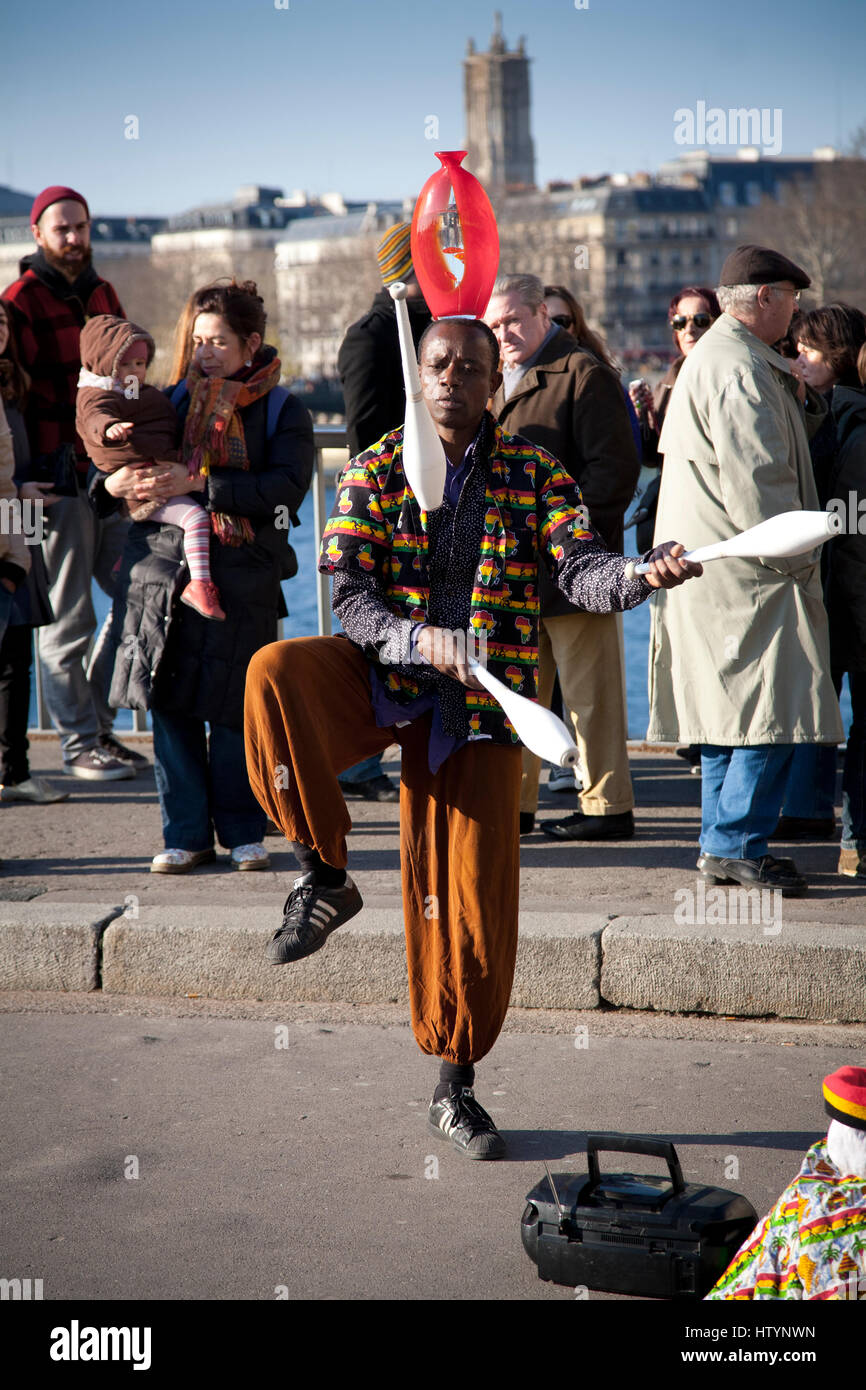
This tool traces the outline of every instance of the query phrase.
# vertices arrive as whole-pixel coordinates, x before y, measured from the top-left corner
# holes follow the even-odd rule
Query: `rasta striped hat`
[[[844,1066],[823,1080],[823,1093],[826,1112],[834,1119],[857,1130],[866,1132],[866,1067]]]
[[[383,283],[386,287],[395,282],[404,280],[413,270],[410,242],[411,228],[409,223],[399,223],[390,229],[380,241],[377,248],[377,258]]]

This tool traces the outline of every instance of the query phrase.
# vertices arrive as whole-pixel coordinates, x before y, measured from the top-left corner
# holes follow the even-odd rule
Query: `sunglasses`
[[[676,315],[670,321],[671,326],[674,331],[679,332],[685,329],[689,322],[692,322],[696,328],[704,329],[709,327],[713,320],[710,314],[705,312],[700,312],[693,315]]]
[[[551,316],[551,322],[565,329],[569,328],[573,325],[574,319],[569,315],[562,314]]]

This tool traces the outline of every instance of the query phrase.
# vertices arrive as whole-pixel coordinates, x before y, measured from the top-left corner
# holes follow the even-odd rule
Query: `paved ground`
[[[652,1019],[645,1015],[510,1016],[507,1029],[478,1071],[477,1091],[508,1139],[507,1162],[470,1163],[425,1127],[434,1066],[418,1052],[398,1009],[349,1010],[344,1006],[209,1005],[93,996],[2,996],[0,1023],[6,1097],[0,1135],[4,1277],[42,1278],[45,1299],[205,1299],[570,1300],[572,1291],[541,1282],[520,1243],[519,1226],[525,1195],[551,1164],[554,1173],[583,1170],[586,1132],[617,1129],[673,1139],[687,1179],[743,1191],[761,1215],[796,1171],[803,1151],[824,1131],[820,1079],[844,1062],[866,1062],[866,1028]],[[661,1172],[656,1160],[610,1156],[610,1167]]]
[[[149,861],[163,846],[153,774],[147,771],[132,781],[95,784],[59,777],[71,791],[70,801],[48,806],[0,805],[0,839],[4,868],[0,875],[0,898],[44,896],[47,902],[123,902],[127,894],[138,894],[142,906],[163,903],[273,904],[277,925],[287,889],[297,872],[294,857],[280,838],[268,838],[273,870],[251,874],[233,872],[224,853],[218,863],[181,878],[149,874]],[[637,807],[637,834],[633,840],[599,845],[557,844],[538,832],[521,841],[521,906],[524,911],[567,908],[617,915],[674,912],[678,888],[695,888],[700,784],[681,760],[669,754],[634,751],[631,760]],[[350,843],[350,866],[366,902],[399,907],[397,806],[353,799],[349,803],[355,826]],[[792,855],[813,884],[807,899],[785,901],[785,920],[866,926],[866,886],[837,875],[838,843],[816,842],[775,851]],[[32,741],[32,768],[41,775],[59,772],[59,745],[53,736]],[[554,819],[577,807],[574,798],[551,794],[543,787],[539,817]],[[398,777],[400,765],[391,762],[386,769]],[[135,744],[150,755],[150,741]]]
[[[477,1091],[509,1140],[507,1162],[473,1165],[426,1129],[435,1068],[415,1047],[403,1007],[10,992],[0,994],[0,1038],[5,1076],[0,1152],[4,1175],[2,1278],[42,1278],[45,1299],[246,1299],[297,1298],[567,1300],[571,1291],[540,1282],[518,1239],[525,1194],[542,1176],[545,1158],[556,1172],[583,1168],[586,1133],[605,1129],[651,1134],[675,1141],[687,1178],[742,1190],[761,1215],[790,1178],[807,1146],[824,1131],[820,1078],[845,1062],[866,1064],[866,1026],[728,1020],[599,1009],[580,1013],[512,1009],[495,1049],[479,1068]],[[145,906],[273,906],[276,921],[295,866],[290,853],[272,838],[273,871],[241,875],[220,864],[184,878],[149,875],[148,864],[162,840],[152,772],[133,781],[99,786],[70,781],[71,801],[50,807],[0,806],[4,865],[0,898],[120,904],[131,893]],[[700,784],[674,756],[636,751],[631,762],[638,801],[638,835],[627,843],[595,847],[555,845],[539,834],[521,842],[523,910],[671,914],[677,889],[693,884]],[[368,902],[398,908],[397,807],[353,801],[352,869]],[[786,904],[788,920],[861,928],[866,917],[863,888],[835,876],[837,846],[817,843],[796,848],[797,860],[814,881],[811,897]],[[33,741],[33,771],[57,772],[58,745],[52,738]],[[569,801],[543,790],[542,817],[565,813]]]

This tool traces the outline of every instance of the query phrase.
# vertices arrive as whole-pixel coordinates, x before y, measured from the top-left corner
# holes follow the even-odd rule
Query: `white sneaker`
[[[42,804],[63,801],[69,798],[69,792],[56,789],[47,779],[39,777],[31,777],[17,784],[5,784],[0,787],[0,801],[6,802],[17,801],[25,801]]]
[[[204,863],[213,862],[216,856],[213,848],[196,852],[179,849],[171,848],[155,856],[152,862],[150,871],[156,873],[179,874],[185,873]]]
[[[270,868],[270,858],[263,844],[259,842],[236,847],[231,850],[231,861],[236,868],[242,871],[250,871]]]

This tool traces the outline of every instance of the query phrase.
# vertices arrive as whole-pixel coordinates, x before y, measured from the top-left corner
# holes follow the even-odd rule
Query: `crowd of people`
[[[475,1066],[495,1043],[508,1007],[516,958],[520,837],[535,831],[540,765],[469,666],[464,635],[484,633],[488,668],[519,693],[560,706],[581,754],[576,810],[539,828],[562,842],[624,841],[636,832],[627,750],[621,612],[653,596],[649,738],[679,743],[702,777],[699,872],[706,880],[804,894],[809,885],[792,860],[769,854],[769,841],[835,833],[836,746],[844,739],[837,695],[848,672],[853,712],[843,770],[841,874],[866,879],[866,541],[858,524],[866,493],[866,315],[843,303],[798,310],[809,275],[773,248],[740,247],[725,261],[718,287],[683,286],[667,315],[678,357],[653,394],[642,380],[625,389],[616,363],[569,289],[524,271],[496,279],[484,319],[431,319],[412,265],[408,225],[391,228],[377,249],[383,287],[365,316],[348,328],[339,356],[350,454],[321,544],[319,567],[330,574],[342,636],[277,642],[283,584],[298,568],[281,513],[294,520],[312,478],[314,443],[309,411],[283,387],[261,297],[252,281],[209,284],[192,292],[179,317],[170,382],[159,391],[148,380],[156,346],[92,267],[86,198],[61,185],[40,193],[31,212],[36,249],[0,299],[0,472],[4,494],[45,508],[42,546],[0,536],[0,799],[50,803],[69,794],[29,769],[27,734],[33,628],[38,628],[46,701],[69,776],[96,782],[132,777],[147,760],[112,733],[117,708],[149,709],[164,843],[150,870],[183,874],[215,859],[218,842],[238,870],[266,869],[268,817],[291,844],[300,868],[267,955],[275,966],[308,957],[363,906],[347,868],[348,794],[400,801],[400,855],[413,1031],[420,1048],[441,1064],[428,1118],[433,1129],[472,1159],[498,1158],[505,1142],[474,1096]],[[424,400],[448,460],[442,507],[423,515],[402,472],[403,385],[391,284],[405,282]],[[709,583],[682,549],[726,539],[780,512],[824,507],[844,513],[839,534],[819,553],[718,564]],[[636,549],[648,572],[636,575],[624,555],[624,524],[644,462],[658,474],[639,506]],[[111,616],[91,653],[94,579],[112,600]],[[402,751],[400,791],[382,771],[382,752],[396,742]]]

